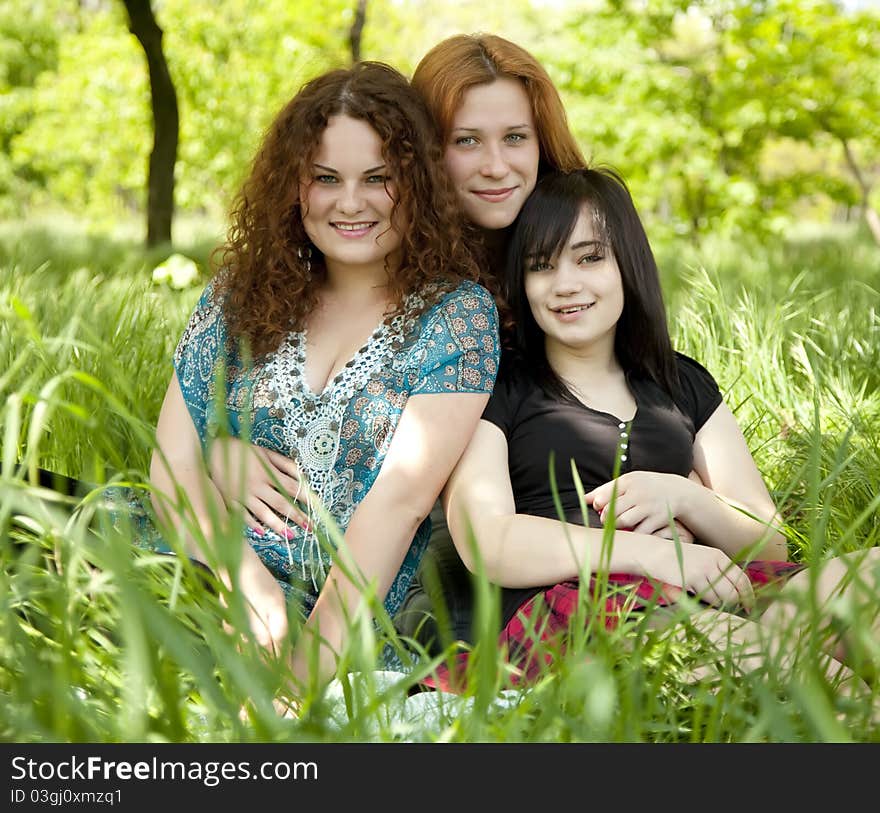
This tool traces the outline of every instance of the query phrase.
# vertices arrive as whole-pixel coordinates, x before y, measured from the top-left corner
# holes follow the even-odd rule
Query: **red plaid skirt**
[[[512,686],[531,684],[565,650],[565,637],[578,605],[579,580],[572,580],[559,583],[535,595],[520,607],[499,635],[498,644],[506,654],[506,661],[517,668],[510,676]],[[668,606],[676,602],[682,588],[630,574],[614,573],[608,576],[608,586],[613,589],[604,602],[604,626],[613,630],[626,613],[642,610],[649,606]],[[765,560],[746,564],[744,571],[755,588],[780,583],[806,567],[800,563]],[[441,664],[433,674],[422,681],[424,687],[460,693],[465,687],[469,652],[456,653],[453,665]],[[540,653],[533,653],[533,648],[539,643],[555,643],[554,647],[542,646]],[[596,578],[590,581],[590,592],[596,589]]]

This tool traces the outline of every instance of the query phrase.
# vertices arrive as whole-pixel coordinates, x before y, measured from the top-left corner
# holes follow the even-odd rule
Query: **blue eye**
[[[523,141],[527,140],[527,135],[520,133],[510,133],[504,138],[508,141],[512,143],[517,144]]]
[[[477,143],[476,138],[472,136],[462,136],[455,139],[454,143],[458,146],[472,146]]]
[[[336,183],[337,179],[336,176],[325,174],[320,175],[315,175],[314,180],[319,183],[326,184]]]

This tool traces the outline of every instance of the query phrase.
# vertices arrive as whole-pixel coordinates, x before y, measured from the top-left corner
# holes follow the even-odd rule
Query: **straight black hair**
[[[514,321],[515,358],[524,363],[547,394],[570,402],[576,398],[547,362],[544,334],[535,322],[525,292],[525,276],[535,259],[549,259],[557,255],[567,242],[584,208],[592,212],[597,237],[614,253],[621,274],[624,298],[622,313],[616,328],[614,351],[623,371],[650,378],[673,398],[679,394],[679,380],[669,333],[657,266],[643,226],[625,182],[616,171],[603,167],[566,172],[552,171],[539,180],[513,225],[503,283],[503,293],[511,308]]]

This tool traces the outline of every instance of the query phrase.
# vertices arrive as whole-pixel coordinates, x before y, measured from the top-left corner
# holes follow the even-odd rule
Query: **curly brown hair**
[[[442,293],[466,279],[477,281],[481,276],[458,200],[443,163],[442,152],[434,124],[421,98],[401,73],[385,63],[364,61],[348,69],[335,69],[307,82],[271,122],[244,183],[233,204],[226,241],[214,253],[215,265],[222,270],[217,283],[231,338],[242,340],[256,359],[276,350],[290,330],[303,330],[307,314],[315,308],[325,271],[322,253],[310,243],[302,222],[301,184],[310,182],[313,160],[330,117],[342,114],[369,123],[382,141],[382,153],[398,191],[393,210],[406,214],[400,249],[401,264],[389,276],[389,297],[394,307],[389,319],[402,312],[410,293],[430,294],[420,309],[424,310]]]

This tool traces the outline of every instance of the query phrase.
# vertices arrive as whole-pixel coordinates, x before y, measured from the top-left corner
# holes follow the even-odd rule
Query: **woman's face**
[[[585,204],[567,242],[555,257],[529,257],[524,277],[525,292],[533,317],[550,344],[562,345],[573,350],[606,350],[613,353],[615,330],[623,310],[624,300],[622,277],[613,251],[596,228],[592,208]]]
[[[540,154],[540,148],[530,102],[522,83],[517,79],[501,78],[487,84],[474,86],[465,92],[462,103],[455,114],[445,149],[445,163],[467,214],[473,223],[485,229],[503,229],[511,224],[536,184]]]
[[[301,192],[303,203],[303,226],[310,239],[323,254],[329,270],[334,265],[384,268],[385,257],[400,247],[401,235],[392,222],[396,186],[393,179],[389,177],[378,134],[367,122],[344,115],[332,116],[323,134],[311,169],[311,177],[306,179]]]

